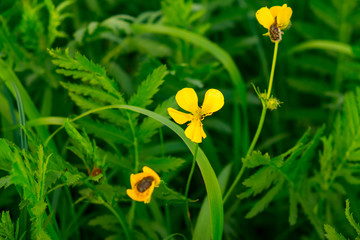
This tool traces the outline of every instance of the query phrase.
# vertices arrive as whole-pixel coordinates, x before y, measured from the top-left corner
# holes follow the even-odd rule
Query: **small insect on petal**
[[[144,178],[139,182],[138,182],[136,186],[138,191],[141,193],[145,192],[152,184],[154,180],[154,178],[150,176]]]

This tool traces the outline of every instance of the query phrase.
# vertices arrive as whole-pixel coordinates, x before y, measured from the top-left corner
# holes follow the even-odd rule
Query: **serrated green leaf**
[[[71,76],[75,78],[79,78],[83,80],[92,84],[100,86],[110,93],[117,97],[120,102],[125,103],[125,102],[114,81],[107,76],[105,69],[89,60],[84,56],[76,52],[74,58],[69,55],[69,51],[67,48],[64,53],[59,49],[50,49],[49,54],[54,58],[53,63],[58,66],[62,68],[57,71],[67,76]]]
[[[256,195],[265,190],[269,188],[273,182],[277,181],[279,177],[279,173],[272,167],[268,166],[265,166],[260,169],[253,174],[248,178],[243,181],[243,185],[244,185],[249,188],[251,188],[251,194]],[[238,197],[243,198],[246,196],[242,194]],[[246,195],[248,196],[248,192]]]
[[[137,90],[137,93],[131,97],[129,101],[129,105],[131,105],[141,107],[145,107],[152,103],[152,98],[158,91],[159,86],[165,81],[163,79],[166,75],[166,70],[167,70],[165,65],[163,65],[156,69],[149,75],[148,76],[146,80],[141,83]]]
[[[346,238],[341,235],[342,234],[337,233],[335,229],[329,225],[328,224],[324,224],[324,228],[326,233],[325,236],[328,240],[346,240]]]
[[[357,233],[359,237],[360,235],[360,226],[355,220],[353,217],[353,215],[350,211],[350,202],[348,198],[346,201],[346,205],[345,214],[347,219],[351,225],[355,230]]]
[[[16,231],[17,231],[14,226],[14,225],[11,220],[9,211],[2,211],[1,215],[0,224],[0,239],[9,240],[16,240]],[[17,227],[18,229],[18,226]]]
[[[253,151],[250,155],[245,158],[243,158],[243,164],[248,168],[253,168],[257,167],[261,165],[269,165],[271,161],[269,156],[267,152],[263,155],[260,151]]]
[[[159,187],[154,190],[153,195],[155,197],[162,200],[167,203],[181,203],[185,204],[186,200],[185,196],[171,189],[163,182],[161,182]]]
[[[11,176],[9,175],[5,176],[0,178],[0,188],[3,188],[4,186],[5,189],[9,186],[11,185]]]
[[[249,212],[247,213],[245,217],[247,218],[251,218],[255,216],[259,213],[263,211],[269,204],[280,191],[282,188],[284,182],[282,181],[281,181],[278,183],[265,194],[260,200],[256,202]]]

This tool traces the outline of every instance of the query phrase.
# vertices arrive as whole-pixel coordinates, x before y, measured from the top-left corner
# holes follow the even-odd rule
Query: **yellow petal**
[[[144,178],[150,175],[147,173],[141,172],[143,173],[131,174],[130,177],[131,186],[134,190],[135,185]]]
[[[141,201],[141,202],[145,201],[148,197],[148,195],[146,194],[142,195],[136,194],[136,192],[132,189],[127,189],[127,191],[126,191],[128,196],[132,199],[136,201]],[[150,197],[151,199],[151,196]]]
[[[285,4],[281,7],[277,6],[271,8],[270,11],[274,8],[274,10],[272,10],[276,13],[277,19],[277,25],[282,29],[284,29],[289,25],[291,16],[292,16],[292,9],[289,7],[287,7],[287,4]]]
[[[184,113],[176,110],[172,108],[168,108],[168,112],[170,116],[174,119],[175,122],[179,124],[183,124],[191,120],[194,117],[190,114]]]
[[[192,141],[196,143],[200,143],[202,142],[202,138],[205,138],[206,136],[205,132],[204,132],[202,124],[200,120],[198,119],[194,119],[185,130],[185,135]]]
[[[148,174],[154,178],[155,186],[158,186],[160,183],[160,178],[156,172],[150,168],[146,166],[143,167],[143,172]]]
[[[144,201],[145,205],[146,204],[150,203],[153,191],[154,191],[154,184],[152,184],[147,191],[148,191],[148,194],[145,200]]]
[[[277,17],[279,12],[281,11],[282,7],[280,6],[274,6],[270,8],[270,11],[273,17],[273,18]]]
[[[183,88],[182,90],[178,91],[175,97],[176,101],[181,108],[194,114],[199,109],[198,102],[198,98],[196,92],[191,88]]]
[[[222,93],[219,90],[215,89],[210,89],[206,92],[203,104],[201,108],[202,109],[201,113],[204,114],[210,114],[217,111],[223,107],[224,103],[224,97]]]
[[[269,29],[269,28],[275,21],[275,20],[270,11],[269,8],[265,7],[264,7],[260,9],[256,12],[256,17],[258,21],[264,28]]]

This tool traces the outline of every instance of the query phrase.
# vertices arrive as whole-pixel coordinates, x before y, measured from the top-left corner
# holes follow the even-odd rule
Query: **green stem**
[[[246,155],[247,158],[250,155],[254,148],[261,133],[265,118],[267,109],[266,105],[265,100],[261,99],[263,109],[261,115],[257,130],[253,139]],[[270,98],[270,96],[272,88],[274,75],[278,49],[278,42],[276,42],[275,45],[274,50],[273,59],[270,77],[268,90],[267,93],[267,98],[266,100]],[[243,164],[239,172],[231,186],[227,192],[223,200],[223,204],[227,201],[235,187],[237,186],[246,168],[247,167]]]
[[[196,143],[194,152],[192,165],[191,169],[187,182],[185,191],[186,205],[186,209],[187,223],[190,227],[191,231],[192,234],[193,232],[193,227],[192,227],[190,214],[188,200],[188,195],[190,184],[192,177],[192,176],[194,172],[196,160],[198,149],[199,144],[197,143]]]
[[[198,144],[199,146],[198,142],[195,146],[195,150],[194,152],[192,165],[191,169],[187,182],[185,192],[185,198],[189,197],[188,196],[188,193],[190,185],[190,184],[192,177],[195,167],[196,159],[198,148]]]
[[[237,186],[237,184],[241,178],[244,172],[245,168],[246,168],[244,164],[243,164],[235,180],[229,189],[225,196],[223,200],[224,205],[226,201],[227,201],[235,187]]]
[[[250,155],[254,148],[256,144],[262,130],[263,125],[265,118],[267,110],[266,106],[263,100],[262,99],[262,103],[263,107],[259,123],[258,127],[252,142],[248,150],[246,157]]]
[[[267,98],[269,99],[271,92],[272,88],[273,80],[275,69],[276,61],[277,59],[278,45],[279,42],[276,42],[275,44],[273,58],[271,72],[269,83],[268,91],[267,94]]]

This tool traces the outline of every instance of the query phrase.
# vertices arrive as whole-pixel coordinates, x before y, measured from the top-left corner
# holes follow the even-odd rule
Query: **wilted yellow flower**
[[[214,89],[210,89],[206,92],[202,107],[198,107],[198,98],[196,92],[191,88],[183,88],[182,90],[178,91],[175,97],[176,101],[181,108],[191,113],[191,114],[181,112],[176,110],[172,108],[168,108],[168,112],[171,117],[179,124],[183,124],[190,121],[185,131],[185,135],[192,141],[196,143],[202,142],[202,139],[207,137],[203,129],[203,125],[201,121],[206,117],[219,110],[223,107],[224,103],[224,97],[222,93],[218,90]]]
[[[288,8],[286,3],[281,6],[274,6],[270,8],[264,7],[260,9],[256,12],[256,17],[258,21],[264,28],[268,29],[268,33],[264,34],[270,36],[271,41],[275,42],[279,42],[281,40],[283,32],[281,30],[285,29],[289,26],[290,22],[290,19],[292,15],[292,10],[289,6]]]
[[[157,173],[150,168],[145,166],[143,168],[143,172],[141,173],[135,174],[131,174],[130,178],[131,186],[132,189],[127,189],[127,193],[129,197],[136,201],[140,201],[145,203],[149,203],[151,199],[151,197],[155,187],[158,187],[160,183],[160,178]]]

